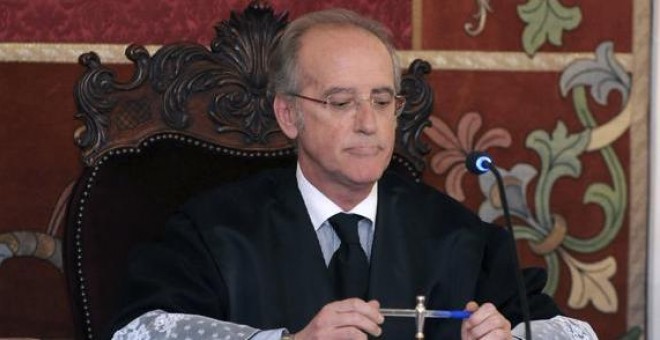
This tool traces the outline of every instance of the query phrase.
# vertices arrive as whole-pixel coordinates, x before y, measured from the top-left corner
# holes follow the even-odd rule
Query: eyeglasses
[[[288,93],[288,95],[321,104],[327,109],[341,115],[355,112],[359,102],[368,100],[373,110],[382,114],[388,114],[393,113],[395,117],[399,116],[403,110],[406,101],[404,96],[400,95],[395,95],[390,92],[381,92],[373,93],[367,98],[361,98],[351,93],[338,92],[329,95],[323,100],[310,97],[294,93]]]

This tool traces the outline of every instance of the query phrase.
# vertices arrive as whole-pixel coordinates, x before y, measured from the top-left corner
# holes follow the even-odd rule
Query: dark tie
[[[365,300],[368,286],[369,268],[367,258],[360,244],[358,233],[358,223],[363,217],[359,215],[340,213],[331,217],[329,221],[342,243],[331,259],[329,267],[331,274],[336,295],[338,299],[343,299],[351,297],[358,297]]]

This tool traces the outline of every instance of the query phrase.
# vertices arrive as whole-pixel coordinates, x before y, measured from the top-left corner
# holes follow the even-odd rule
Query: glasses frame
[[[393,95],[394,103],[395,107],[394,114],[395,117],[399,117],[403,111],[406,103],[406,97],[402,95]],[[333,94],[326,96],[325,100],[310,97],[296,93],[287,93],[287,95],[298,98],[303,99],[320,104],[324,105],[327,110],[330,103],[328,99]],[[377,109],[374,109],[374,104],[373,96],[370,96],[369,101],[370,106],[373,110],[378,111]],[[397,109],[397,104],[399,106]]]

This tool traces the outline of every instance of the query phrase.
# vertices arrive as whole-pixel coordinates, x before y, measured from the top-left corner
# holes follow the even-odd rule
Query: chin
[[[379,180],[383,173],[385,168],[381,166],[375,167],[369,167],[363,166],[365,167],[359,167],[355,169],[351,173],[349,177],[356,183],[365,184],[372,184]]]

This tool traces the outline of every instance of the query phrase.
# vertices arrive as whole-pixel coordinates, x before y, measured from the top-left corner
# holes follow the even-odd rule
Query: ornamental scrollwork
[[[397,152],[408,159],[420,173],[423,169],[425,164],[424,156],[429,153],[430,148],[420,140],[424,129],[431,125],[429,117],[433,108],[434,96],[432,89],[424,77],[431,72],[431,65],[425,61],[418,59],[412,62],[407,72],[402,76],[401,85],[401,92],[406,98],[406,103],[402,112],[398,119],[397,140]]]

